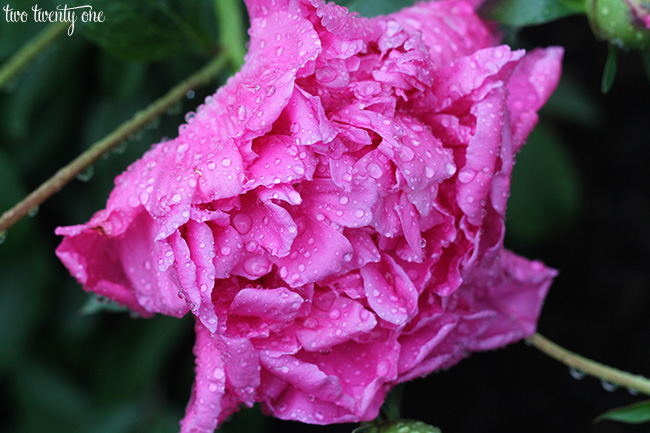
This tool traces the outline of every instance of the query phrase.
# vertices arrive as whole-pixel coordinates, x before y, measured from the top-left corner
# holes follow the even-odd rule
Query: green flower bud
[[[591,27],[598,38],[605,40],[616,46],[624,49],[643,50],[650,48],[650,30],[646,25],[650,11],[650,0],[586,0],[586,11]]]
[[[440,429],[424,423],[420,421],[401,419],[402,420],[391,421],[383,423],[379,426],[379,432],[382,433],[441,433]]]

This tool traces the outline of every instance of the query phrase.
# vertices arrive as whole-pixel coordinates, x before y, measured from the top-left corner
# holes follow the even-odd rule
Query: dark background
[[[584,17],[578,16],[506,33],[508,40],[521,47],[560,45],[566,48],[563,77],[557,92],[542,113],[540,124],[518,157],[508,215],[507,246],[522,255],[540,259],[561,271],[549,294],[539,324],[539,331],[559,344],[588,357],[622,369],[650,376],[650,225],[649,177],[650,149],[650,85],[637,53],[624,53],[619,60],[619,72],[611,92],[601,95],[600,83],[608,47],[595,40]],[[214,82],[183,102],[95,166],[88,181],[74,181],[43,205],[37,214],[13,226],[0,250],[0,433],[56,432],[77,433],[177,432],[193,379],[193,332],[191,318],[132,319],[125,313],[81,314],[93,307],[87,295],[52,254],[59,241],[53,227],[84,222],[103,206],[117,174],[163,136],[175,136],[184,113],[195,108],[218,85]],[[63,36],[0,93],[0,211],[7,209],[71,159],[208,61],[216,46],[196,40],[217,40],[218,29],[209,1],[163,2],[171,11],[191,23],[199,36],[171,31],[171,15],[143,1],[130,6],[120,2],[95,1],[95,9],[126,17],[118,24],[106,21],[104,26],[76,26],[74,36]],[[591,421],[604,411],[644,399],[621,389],[608,393],[595,378],[575,380],[565,367],[522,342],[494,352],[477,353],[448,370],[407,384],[402,415],[439,426],[444,433],[591,432],[649,432],[650,426]],[[280,421],[262,416],[256,408],[242,411],[221,429],[225,432],[351,432],[353,425],[320,427]],[[0,15],[0,63],[4,61],[40,29],[39,23],[9,24]],[[33,2],[9,2],[16,9],[28,10]],[[40,7],[53,9],[56,3],[39,3]],[[387,7],[383,1],[369,9]],[[224,71],[219,84],[232,73]]]

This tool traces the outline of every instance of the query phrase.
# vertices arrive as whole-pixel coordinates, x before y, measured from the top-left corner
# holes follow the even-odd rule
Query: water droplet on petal
[[[446,173],[450,176],[454,175],[456,171],[456,169],[455,165],[449,162],[445,164],[445,169]]]
[[[367,169],[369,176],[375,179],[377,179],[381,177],[383,173],[381,168],[378,164],[374,163],[370,163],[369,165],[368,163]]]
[[[245,106],[241,105],[238,110],[238,117],[240,120],[244,120],[246,116],[246,113],[247,111]]]
[[[475,177],[477,173],[473,170],[468,168],[464,168],[459,172],[458,177],[459,181],[463,183],[468,183],[472,181]]]
[[[234,227],[241,235],[248,233],[251,229],[252,225],[252,221],[251,217],[245,214],[238,214],[233,217],[232,221]]]

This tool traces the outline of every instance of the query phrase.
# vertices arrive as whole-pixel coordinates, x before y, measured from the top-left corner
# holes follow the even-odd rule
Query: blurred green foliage
[[[596,422],[605,421],[607,420],[633,424],[650,423],[650,400],[646,400],[635,404],[611,410],[602,414],[594,420]]]

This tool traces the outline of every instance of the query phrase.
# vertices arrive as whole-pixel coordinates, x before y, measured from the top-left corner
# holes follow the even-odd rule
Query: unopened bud
[[[595,35],[599,38],[605,40],[618,47],[630,50],[644,50],[650,48],[650,0],[586,0],[586,12]]]

